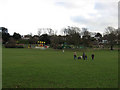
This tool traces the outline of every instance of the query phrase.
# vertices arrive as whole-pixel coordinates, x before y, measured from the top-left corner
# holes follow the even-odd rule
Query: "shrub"
[[[24,44],[16,44],[16,48],[24,48]]]
[[[14,44],[5,44],[5,48],[16,48],[16,45]]]
[[[24,44],[16,44],[16,42],[13,38],[9,38],[11,39],[5,44],[5,48],[24,48]]]
[[[12,38],[10,38],[10,39],[5,45],[6,48],[15,48],[16,46],[16,41]]]

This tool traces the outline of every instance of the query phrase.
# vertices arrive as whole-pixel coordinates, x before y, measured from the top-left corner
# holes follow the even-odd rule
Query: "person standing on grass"
[[[94,59],[94,54],[91,55],[92,59],[93,61]]]
[[[77,59],[77,55],[75,51],[74,54],[74,60]]]
[[[85,60],[85,53],[83,51],[83,60]]]

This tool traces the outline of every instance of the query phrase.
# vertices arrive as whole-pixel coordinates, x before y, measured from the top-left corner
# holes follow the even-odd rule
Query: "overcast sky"
[[[70,26],[74,26],[81,27],[79,28],[85,27],[89,29],[89,31],[96,32],[104,32],[104,31],[107,26],[111,26],[117,28],[118,26],[118,1],[120,0],[0,0],[0,12],[1,10],[0,17],[0,27],[4,27],[8,28],[8,32],[12,35],[15,32],[19,33],[23,35],[33,33],[33,34],[37,34],[38,29],[41,28],[51,28],[58,31],[56,32],[59,34],[61,34],[60,30],[65,27]]]

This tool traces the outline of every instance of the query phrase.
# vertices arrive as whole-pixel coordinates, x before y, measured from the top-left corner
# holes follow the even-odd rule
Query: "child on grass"
[[[91,55],[92,59],[93,61],[94,59],[94,54]]]
[[[77,54],[78,53],[74,52],[74,60],[77,59]]]

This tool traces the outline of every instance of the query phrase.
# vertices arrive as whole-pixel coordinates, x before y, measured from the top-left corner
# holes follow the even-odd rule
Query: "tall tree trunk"
[[[113,50],[113,45],[111,45],[111,50]]]

